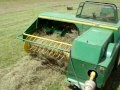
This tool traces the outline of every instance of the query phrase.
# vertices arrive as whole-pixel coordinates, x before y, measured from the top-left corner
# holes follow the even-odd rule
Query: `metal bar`
[[[64,52],[70,52],[70,50],[66,50],[58,47],[60,47],[50,46],[45,44],[42,44],[42,43],[37,43],[37,42],[35,42],[25,39],[22,38],[23,34],[20,35],[17,38],[26,42],[28,42],[34,44],[40,45],[45,47],[48,47],[52,49],[56,49],[61,51],[64,51]],[[67,45],[69,47],[73,46],[71,44],[67,44],[68,43],[58,42],[58,41],[55,41],[55,42],[57,42],[62,45],[64,44],[64,45]],[[29,37],[32,37],[33,36],[34,38],[38,36],[33,36],[33,35],[30,35],[28,34],[27,36]],[[51,40],[51,41],[54,41],[54,40]],[[45,38],[46,41],[46,38]],[[43,41],[45,41],[43,40]],[[29,35],[29,36],[28,35]],[[39,38],[39,37],[38,38]],[[41,38],[40,38],[41,39]],[[48,39],[49,40],[49,39]]]
[[[72,23],[76,23],[86,25],[99,27],[108,29],[117,30],[118,30],[118,27],[107,25],[97,23],[96,25],[96,23],[86,22],[82,21],[72,20],[61,18],[53,17],[43,16],[39,16],[39,18],[48,19],[60,21],[63,21]]]
[[[45,38],[32,35],[24,33],[22,34],[28,36],[29,36],[41,39],[53,42],[57,43],[61,43],[69,46],[73,46],[70,44],[66,43],[53,40]]]

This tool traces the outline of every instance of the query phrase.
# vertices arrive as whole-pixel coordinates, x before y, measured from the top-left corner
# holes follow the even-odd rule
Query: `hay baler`
[[[120,42],[119,44],[120,36],[120,22],[118,18],[118,10],[116,5],[109,3],[94,2],[90,1],[86,1],[81,3],[80,2],[76,15],[63,14],[57,13],[44,13],[40,14],[33,24],[25,31],[22,35],[18,36],[19,39],[24,41],[24,48],[26,52],[39,54],[43,57],[45,57],[50,60],[53,59],[59,62],[63,62],[62,64],[60,63],[61,66],[63,66],[65,61],[67,64],[68,62],[66,74],[67,78],[67,82],[78,87],[79,88],[85,90],[93,90],[96,88],[94,87],[103,88],[112,71],[114,67],[115,67],[119,64],[119,60],[118,58],[119,54],[119,50]]]

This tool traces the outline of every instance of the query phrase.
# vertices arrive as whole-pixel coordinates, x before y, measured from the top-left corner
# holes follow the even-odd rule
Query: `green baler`
[[[61,67],[65,65],[65,63],[68,63],[67,68],[66,74],[67,78],[67,82],[71,85],[76,86],[81,89],[86,90],[93,90],[96,88],[94,87],[100,88],[104,87],[104,86],[112,71],[114,67],[118,66],[119,64],[119,58],[118,60],[120,43],[119,44],[120,36],[120,22],[118,18],[118,10],[115,4],[96,2],[89,1],[85,1],[85,2],[80,3],[76,15],[61,14],[57,13],[44,13],[40,14],[33,24],[21,35],[17,37],[25,42],[24,47],[24,49],[29,53],[39,54],[43,57],[48,57],[46,58],[51,60],[58,61],[54,63],[61,66]],[[58,62],[62,62],[63,63],[58,63]]]
[[[90,29],[80,36],[76,38],[73,42],[71,50],[71,61],[69,61],[68,69],[67,73],[68,81],[74,83],[74,85],[78,86],[79,88],[78,81],[82,81],[80,82],[83,86],[86,80],[89,80],[90,76],[90,72],[93,71],[96,73],[95,81],[97,85],[98,88],[103,87],[112,70],[112,69],[114,66],[115,60],[117,59],[119,44],[117,45],[116,46],[113,40],[113,31],[108,29],[103,29],[95,27],[91,27]],[[76,74],[76,75],[73,74],[77,73]]]

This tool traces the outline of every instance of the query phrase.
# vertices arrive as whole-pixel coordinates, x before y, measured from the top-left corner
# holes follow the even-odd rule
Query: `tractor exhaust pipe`
[[[85,82],[84,90],[95,90],[96,84],[94,81],[94,80],[96,76],[96,72],[92,71],[90,74],[90,79]]]

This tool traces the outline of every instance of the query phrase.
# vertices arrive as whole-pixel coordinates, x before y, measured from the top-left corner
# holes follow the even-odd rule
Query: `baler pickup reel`
[[[35,28],[35,30],[32,33],[28,33],[30,30],[28,29],[29,30],[23,33],[22,35],[18,36],[18,39],[23,40],[25,43],[24,43],[24,49],[28,53],[32,54],[32,55],[38,55],[43,58],[43,57],[47,59],[54,59],[55,60],[61,62],[61,61],[63,62],[65,61],[68,60],[70,51],[72,45],[71,44],[77,35],[78,36],[78,33],[77,30],[75,29],[76,27],[75,26],[67,23],[53,21],[55,23],[54,25],[53,24],[51,25],[51,21],[48,20],[44,20],[45,23],[44,25],[43,24],[40,27],[37,27],[37,29]],[[43,21],[39,17],[38,20],[36,21],[36,24],[38,21]],[[46,23],[49,23],[49,25],[48,26],[45,26],[46,25]],[[59,25],[57,26],[55,25],[56,23],[59,23]],[[51,25],[50,27],[49,25]]]
[[[48,57],[53,58],[59,60],[64,60],[62,59],[67,60],[69,56],[70,49],[72,45],[67,43],[57,41],[45,38],[32,35],[23,33],[23,35],[27,37],[26,39],[22,39],[25,41],[24,48],[26,52],[37,53],[44,55],[46,55]],[[23,38],[18,38],[21,39]]]

